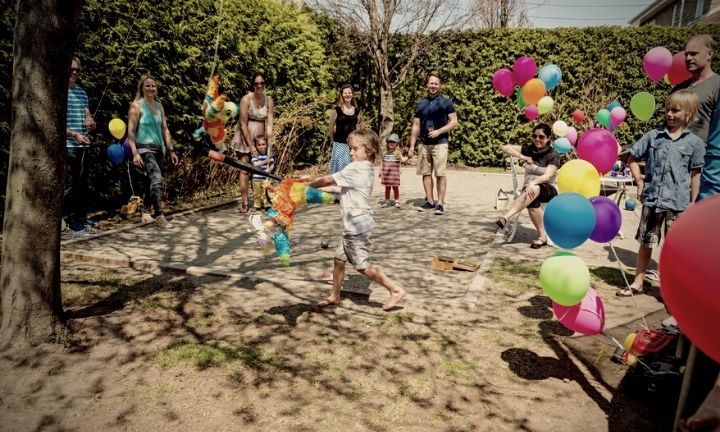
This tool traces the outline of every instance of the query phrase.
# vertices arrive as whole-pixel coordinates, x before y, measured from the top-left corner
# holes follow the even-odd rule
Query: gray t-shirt
[[[689,128],[693,133],[701,138],[703,142],[707,142],[711,120],[718,96],[718,92],[720,92],[720,76],[714,73],[702,81],[693,85],[690,79],[676,86],[672,89],[671,93],[684,89],[691,91],[697,95],[699,100],[698,113],[698,117],[694,122],[690,124]]]

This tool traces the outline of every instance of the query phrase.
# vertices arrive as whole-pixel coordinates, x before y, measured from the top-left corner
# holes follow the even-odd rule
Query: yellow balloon
[[[126,127],[125,122],[118,118],[113,118],[109,123],[108,127],[111,134],[117,139],[121,139],[125,135]]]
[[[564,137],[566,136],[568,131],[568,127],[567,123],[561,120],[558,120],[553,124],[552,129],[553,133],[557,136],[560,137]]]
[[[558,189],[560,193],[575,192],[587,198],[598,196],[600,192],[600,175],[596,168],[589,162],[579,159],[566,162],[558,171],[557,177]]]
[[[637,334],[638,333],[634,332],[627,335],[623,343],[623,347],[624,347],[626,351],[631,352],[631,348],[634,342],[637,335]]]
[[[540,114],[544,114],[549,112],[551,111],[554,104],[554,103],[553,99],[549,96],[544,96],[538,101],[537,106],[538,110]]]

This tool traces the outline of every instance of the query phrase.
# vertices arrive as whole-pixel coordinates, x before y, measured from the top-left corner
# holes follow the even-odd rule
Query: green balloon
[[[646,92],[639,92],[634,95],[631,100],[630,105],[631,112],[640,120],[647,121],[651,119],[654,113],[656,104],[654,96],[650,93]]]
[[[610,119],[610,113],[608,109],[601,109],[596,113],[595,118],[597,122],[604,126],[609,126],[611,122]]]
[[[546,259],[543,263],[540,269],[540,280],[541,286],[546,295],[552,299],[555,303],[565,306],[573,306],[581,302],[587,293],[590,283],[590,273],[588,268],[581,258],[569,252],[558,252]]]
[[[524,101],[521,94],[521,87],[518,87],[515,92],[516,100],[520,108],[525,108],[527,104]]]

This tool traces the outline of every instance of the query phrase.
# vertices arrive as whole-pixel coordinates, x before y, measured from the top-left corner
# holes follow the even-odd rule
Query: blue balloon
[[[558,138],[554,141],[553,146],[556,151],[560,153],[565,154],[570,152],[572,148],[572,146],[569,140],[565,137],[562,137]]]
[[[125,151],[121,144],[115,143],[110,145],[107,149],[107,154],[110,161],[115,164],[119,164],[123,162],[125,158]]]
[[[617,107],[621,107],[621,105],[619,101],[616,100],[612,102],[607,106],[608,111],[612,112],[613,109]]]
[[[633,211],[637,206],[637,201],[634,199],[630,198],[625,201],[625,209],[631,211]]]
[[[588,199],[581,195],[576,193],[564,193],[557,196],[550,201],[547,206],[544,213],[543,222],[548,235],[554,243],[563,248],[567,249],[571,249],[581,245],[591,236],[596,224],[596,214],[593,206]]]
[[[546,90],[549,90],[553,88],[558,85],[562,77],[562,73],[560,68],[556,65],[552,64],[548,64],[543,67],[538,74],[538,78],[545,83]]]

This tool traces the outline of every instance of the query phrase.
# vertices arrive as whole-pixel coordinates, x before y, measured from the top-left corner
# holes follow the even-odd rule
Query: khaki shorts
[[[253,207],[256,209],[263,209],[272,206],[267,196],[266,191],[266,180],[252,180],[253,202]]]
[[[445,176],[447,164],[448,150],[448,143],[431,145],[419,144],[418,153],[417,175],[431,175],[434,170],[435,177]]]
[[[348,262],[354,266],[357,270],[362,270],[367,269],[370,265],[370,257],[371,245],[370,236],[371,232],[359,234],[347,234],[342,236],[335,253],[335,258],[342,261]]]

